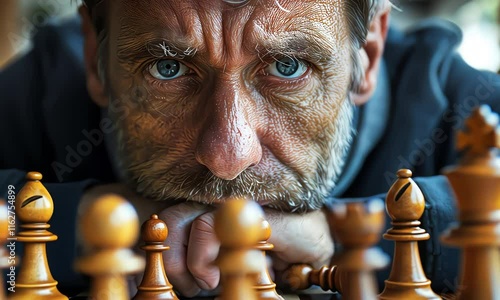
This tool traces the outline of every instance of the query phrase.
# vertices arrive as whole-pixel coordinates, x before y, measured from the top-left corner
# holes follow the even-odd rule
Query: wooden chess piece
[[[260,251],[253,249],[261,238],[261,230],[263,215],[263,211],[257,203],[240,199],[236,199],[228,201],[221,206],[216,213],[214,226],[215,232],[221,244],[219,255],[216,261],[221,273],[221,285],[222,289],[219,300],[258,300],[257,295],[254,289],[257,274],[265,267],[265,262]]]
[[[109,194],[101,197],[84,208],[80,215],[79,226],[84,243],[92,252],[86,256],[78,259],[74,265],[77,270],[91,277],[90,299],[99,300],[125,300],[130,298],[126,279],[126,275],[137,273],[144,269],[144,259],[136,255],[129,248],[133,246],[138,238],[139,224],[137,213],[131,204],[117,195]]]
[[[170,247],[163,244],[167,238],[168,234],[168,229],[166,223],[158,218],[159,217],[155,214],[141,226],[141,236],[145,243],[145,245],[141,247],[146,253],[146,265],[142,281],[138,288],[137,293],[132,300],[178,300],[178,298],[173,291],[173,287],[168,280],[166,273],[162,255],[164,251],[169,250]]]
[[[257,298],[260,300],[284,300],[276,291],[276,284],[272,280],[267,267],[266,263],[257,277],[257,282],[254,288],[257,293]],[[270,225],[266,220],[262,220],[261,225],[261,239],[255,247],[256,250],[260,250],[262,254],[264,262],[266,259],[266,251],[271,251],[274,247],[274,245],[268,242],[268,241],[271,236],[271,229]]]
[[[408,300],[429,299],[442,299],[431,290],[431,281],[427,279],[422,267],[418,246],[418,241],[427,240],[431,237],[425,230],[419,227],[421,223],[419,220],[424,212],[425,208],[425,202],[424,197],[420,189],[411,178],[412,172],[407,169],[402,169],[397,172],[398,179],[391,187],[386,197],[386,209],[388,214],[391,218],[393,227],[384,234],[384,239],[395,241],[394,254],[391,273],[388,280],[385,281],[385,287],[383,291],[379,296],[379,299],[404,299]]]
[[[0,199],[0,300],[6,299],[5,292],[3,270],[7,269],[14,265],[9,262],[9,254],[5,245],[9,236],[9,220],[15,220],[9,218],[9,213],[8,209],[7,204],[4,199]]]
[[[23,259],[19,273],[16,279],[16,284],[15,293],[10,293],[9,299],[62,299],[67,299],[69,298],[60,293],[57,287],[57,282],[53,277],[49,268],[46,250],[46,243],[57,240],[57,236],[46,230],[51,227],[47,223],[51,218],[54,210],[54,206],[52,198],[41,182],[42,178],[42,174],[35,172],[29,172],[26,177],[27,182],[17,195],[15,206],[16,216],[21,223],[19,232],[17,236],[17,241],[24,243]]]
[[[458,149],[464,153],[458,166],[445,168],[444,172],[454,191],[458,208],[458,223],[450,227],[442,237],[443,243],[463,248],[460,284],[457,293],[457,299],[500,299],[500,256],[499,252],[500,240],[500,159],[497,152],[500,147],[500,131],[498,115],[493,113],[489,107],[481,106],[475,110],[465,123],[466,129],[458,134],[457,145]]]
[[[283,274],[283,281],[293,290],[304,290],[314,286],[312,285],[318,286],[324,290],[342,294],[342,283],[345,279],[345,274],[340,271],[337,265],[328,266],[324,266],[319,269],[315,269],[311,266],[307,264],[296,264],[289,267]]]
[[[384,267],[388,264],[389,260],[388,256],[375,246],[380,238],[381,232],[384,228],[385,218],[384,206],[383,201],[377,199],[373,199],[367,202],[339,202],[333,205],[331,210],[329,210],[329,219],[334,240],[339,242],[344,247],[335,253],[331,263],[337,265],[342,271],[346,279],[345,283],[342,287],[342,299],[351,300],[368,300],[377,299],[377,287],[375,278],[373,271]]]

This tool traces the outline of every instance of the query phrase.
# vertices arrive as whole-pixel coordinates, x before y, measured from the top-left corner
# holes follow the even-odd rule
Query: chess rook
[[[54,209],[53,200],[47,190],[40,181],[42,178],[42,174],[35,172],[29,172],[26,177],[27,182],[22,189],[18,193],[15,205],[16,216],[21,221],[20,230],[17,236],[17,242],[24,242],[24,249],[22,257],[22,262],[19,273],[16,279],[16,292],[9,295],[9,299],[52,299],[57,300],[69,299],[61,294],[57,288],[57,282],[53,277],[49,268],[46,250],[46,243],[56,241],[58,237],[47,230],[50,226],[48,223],[52,216]]]
[[[430,236],[425,230],[419,227],[421,223],[419,220],[424,212],[425,208],[425,202],[423,194],[416,184],[411,178],[412,172],[406,169],[402,169],[397,172],[398,178],[389,191],[386,198],[386,208],[387,212],[391,218],[393,227],[384,234],[384,239],[395,241],[394,256],[391,272],[389,277],[385,282],[385,287],[382,293],[380,294],[379,299],[404,299],[408,300],[429,299],[442,299],[433,292],[430,286],[432,282],[427,279],[422,268],[418,246],[418,241],[428,240]]]
[[[345,277],[345,283],[342,287],[342,299],[349,300],[368,300],[377,299],[377,288],[375,276],[372,271],[385,267],[389,261],[389,257],[378,248],[374,247],[380,239],[381,232],[384,226],[385,218],[384,205],[382,200],[374,199],[367,202],[339,202],[333,205],[331,210],[329,210],[329,219],[334,240],[339,242],[343,246],[341,250],[335,253],[331,263],[337,265]]]
[[[283,298],[277,293],[275,288],[276,284],[272,280],[267,267],[266,263],[257,277],[257,282],[254,288],[257,293],[257,298],[260,300],[283,300]],[[267,241],[271,236],[271,229],[270,225],[266,220],[262,220],[261,225],[261,239],[256,246],[255,249],[261,251],[264,261],[266,261],[266,251],[271,251],[275,246]]]
[[[457,146],[464,154],[458,166],[446,168],[444,171],[454,191],[457,202],[458,212],[458,223],[449,228],[442,237],[444,243],[462,248],[462,264],[459,287],[457,293],[457,299],[500,299],[500,256],[499,252],[500,240],[500,159],[497,154],[500,147],[500,138],[499,117],[486,106],[481,106],[475,110],[465,123],[466,129],[458,135]]]
[[[260,241],[262,236],[261,231],[262,226],[263,212],[259,205],[253,202],[242,199],[233,199],[223,204],[216,213],[214,227],[216,235],[221,244],[219,255],[216,261],[221,273],[221,285],[222,289],[219,300],[257,300],[257,294],[254,288],[256,284],[256,278],[259,273],[265,266],[261,251],[254,249],[256,244]]]
[[[168,250],[170,247],[163,245],[168,236],[168,229],[166,223],[158,218],[158,216],[154,214],[141,226],[141,235],[145,245],[141,247],[146,253],[146,265],[142,281],[138,288],[138,291],[133,300],[178,300],[178,298],[173,291],[173,287],[168,280],[166,273],[162,255],[164,251]]]
[[[144,268],[144,259],[136,255],[129,248],[133,246],[138,238],[139,224],[137,213],[131,204],[117,195],[110,194],[102,196],[88,206],[84,208],[80,215],[79,228],[86,247],[93,250],[86,256],[78,259],[75,264],[75,268],[79,271],[90,276],[91,280],[90,298],[94,300],[123,300],[130,299],[126,275],[141,272]]]

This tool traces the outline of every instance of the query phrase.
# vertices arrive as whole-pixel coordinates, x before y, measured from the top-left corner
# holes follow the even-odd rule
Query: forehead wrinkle
[[[197,1],[197,11],[201,26],[202,39],[201,43],[204,45],[210,64],[215,65],[220,65],[224,59],[225,52],[223,26],[224,19],[222,9],[222,1],[216,1],[216,3],[212,3],[212,5],[207,1]]]
[[[292,11],[289,13],[285,13],[278,8],[267,9],[267,13],[255,21],[250,31],[249,37],[251,41],[246,45],[246,50],[250,52],[257,50],[259,53],[264,54],[271,52],[281,52],[281,54],[303,54],[308,57],[317,56],[317,61],[324,60],[319,56],[331,54],[344,44],[347,39],[346,29],[343,25],[342,15],[339,2],[335,0],[330,0],[326,1],[309,1],[308,3],[283,1],[283,6]]]
[[[236,58],[242,55],[242,46],[244,50],[244,42],[248,33],[249,27],[252,27],[253,20],[258,11],[254,5],[247,4],[247,5],[241,8],[237,12],[234,10],[226,10],[226,14],[237,13],[237,17],[228,17],[227,20],[229,21],[224,24],[225,39],[226,41],[225,45],[230,58]]]
[[[200,48],[202,43],[202,39],[200,19],[197,12],[197,7],[189,1],[151,0],[144,0],[140,1],[134,0],[124,0],[124,4],[122,12],[122,24],[127,25],[127,29],[133,29],[131,35],[142,38],[153,33],[158,37],[166,40],[175,41],[179,40],[179,44],[192,45],[190,46]],[[122,29],[120,34],[125,34]]]

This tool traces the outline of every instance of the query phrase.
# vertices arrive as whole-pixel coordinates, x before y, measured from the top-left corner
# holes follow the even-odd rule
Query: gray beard
[[[209,204],[217,199],[239,196],[246,196],[251,195],[252,199],[265,199],[266,206],[285,211],[301,212],[319,209],[323,206],[328,196],[334,188],[339,176],[343,169],[347,153],[351,143],[354,130],[352,122],[354,107],[350,99],[346,99],[342,104],[338,113],[338,117],[330,127],[325,130],[324,138],[321,142],[321,148],[324,154],[318,160],[314,178],[300,178],[296,175],[291,178],[289,172],[277,175],[271,173],[267,179],[255,174],[250,170],[246,170],[234,179],[230,181],[224,180],[215,176],[208,170],[194,174],[178,174],[165,177],[164,170],[155,173],[150,171],[152,162],[131,163],[128,158],[127,137],[120,122],[113,122],[118,127],[113,133],[105,135],[106,146],[115,172],[120,181],[128,183],[134,190],[145,197],[159,201],[181,200],[188,201],[192,200]],[[107,112],[103,112],[103,117],[109,117]],[[282,183],[279,179],[287,179]]]

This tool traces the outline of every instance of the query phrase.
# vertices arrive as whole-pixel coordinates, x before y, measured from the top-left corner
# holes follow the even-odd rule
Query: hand
[[[190,297],[196,295],[202,290],[213,290],[219,285],[220,275],[218,268],[213,264],[218,254],[220,245],[214,231],[214,208],[194,203],[183,203],[168,208],[160,213],[160,218],[166,222],[169,229],[169,236],[166,243],[171,248],[165,255],[165,264],[168,278],[174,287],[184,295]],[[272,234],[270,241],[275,247],[272,256],[275,270],[281,271],[294,263],[307,263],[318,268],[329,263],[333,252],[333,243],[330,236],[328,224],[325,214],[322,210],[301,214],[285,213],[270,209],[265,209],[266,217],[271,226]]]
[[[315,268],[319,268],[325,265],[329,265],[334,251],[334,243],[331,237],[327,216],[324,210],[318,210],[302,214],[281,212],[271,209],[265,209],[266,220],[271,224],[272,234],[269,242],[274,244],[274,249],[270,254],[273,259],[273,269],[276,271],[283,271],[288,268],[291,264],[302,263],[309,264]]]

